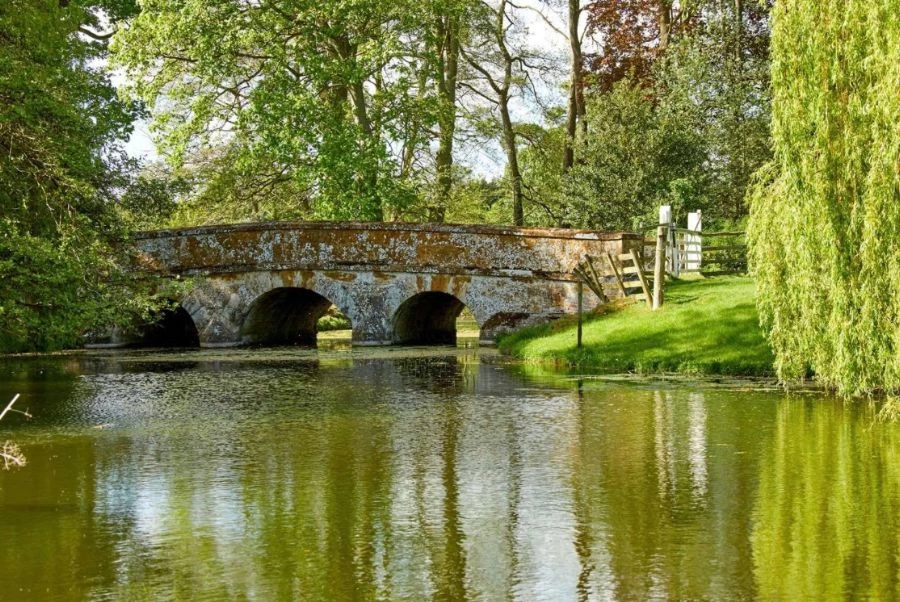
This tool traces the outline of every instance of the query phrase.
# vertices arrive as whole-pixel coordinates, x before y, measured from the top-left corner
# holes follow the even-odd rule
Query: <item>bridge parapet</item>
[[[285,310],[288,297],[269,294],[280,289],[300,289],[311,291],[333,303],[352,320],[354,341],[363,344],[381,344],[422,339],[449,340],[450,314],[461,310],[461,305],[445,300],[454,297],[470,308],[481,328],[481,339],[488,342],[502,332],[576,311],[577,285],[573,270],[585,255],[618,254],[642,244],[640,235],[629,233],[606,233],[581,230],[392,223],[282,222],[202,227],[141,233],[135,239],[142,270],[202,277],[200,286],[182,302],[197,327],[201,344],[210,346],[260,342],[260,334],[247,324],[254,324],[266,332],[281,328],[308,330],[314,319],[330,303],[315,302],[303,311],[311,314],[282,319],[276,315]],[[266,307],[264,301],[278,297],[278,306]],[[418,297],[426,293],[446,294]],[[611,286],[610,297],[618,295]]]
[[[598,255],[607,250],[619,252],[621,248],[640,245],[640,237],[632,233],[604,233],[580,230],[422,224],[314,222],[292,223],[277,222],[203,227],[141,233],[136,238],[145,267],[183,274],[208,274],[266,270],[334,270],[458,274],[504,277],[526,276],[549,279],[573,280],[572,269],[588,254]]]

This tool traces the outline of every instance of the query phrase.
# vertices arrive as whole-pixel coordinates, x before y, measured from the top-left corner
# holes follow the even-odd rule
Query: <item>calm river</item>
[[[33,420],[13,416],[0,425],[0,441],[16,440],[29,460],[25,469],[0,473],[0,600],[523,600],[769,600],[900,599],[900,425],[879,423],[870,408],[845,405],[814,394],[788,396],[710,384],[635,383],[582,379],[504,364],[484,350],[408,349],[305,351],[301,350],[110,354],[0,361],[0,400],[19,392]]]

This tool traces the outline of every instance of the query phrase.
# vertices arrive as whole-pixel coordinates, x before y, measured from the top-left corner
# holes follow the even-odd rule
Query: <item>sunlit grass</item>
[[[601,316],[586,316],[583,331],[583,348],[576,348],[576,321],[569,319],[522,330],[502,338],[499,344],[501,351],[529,360],[552,361],[609,372],[712,374],[767,376],[773,374],[773,356],[760,328],[754,300],[754,282],[748,277],[723,277],[712,279],[669,283],[666,290],[666,305],[653,313],[642,302]]]
[[[468,307],[465,307],[457,319],[456,323],[457,339],[472,339],[476,340],[480,337],[480,332],[478,324],[474,316],[471,312]]]

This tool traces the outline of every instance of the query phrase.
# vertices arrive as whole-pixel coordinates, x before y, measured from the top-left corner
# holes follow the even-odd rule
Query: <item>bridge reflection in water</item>
[[[183,364],[136,358],[98,367],[68,386],[40,389],[41,428],[16,434],[31,461],[27,471],[0,474],[0,541],[16,543],[0,547],[0,588],[6,601],[49,598],[364,599],[408,600],[773,599],[893,598],[898,591],[897,554],[900,544],[900,429],[873,421],[872,411],[819,399],[795,400],[777,393],[585,383],[511,371],[472,356],[380,359],[354,354],[315,361],[247,360],[227,360]]]

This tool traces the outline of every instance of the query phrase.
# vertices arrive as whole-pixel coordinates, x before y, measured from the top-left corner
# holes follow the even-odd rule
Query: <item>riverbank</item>
[[[773,375],[773,356],[760,328],[754,298],[755,288],[752,279],[745,277],[721,277],[713,279],[672,282],[666,287],[666,303],[659,311],[651,312],[644,303],[610,307],[605,314],[585,316],[583,327],[583,347],[576,348],[576,322],[574,318],[521,330],[502,338],[498,345],[502,352],[530,362],[546,362],[610,373],[717,375],[767,377]]]

